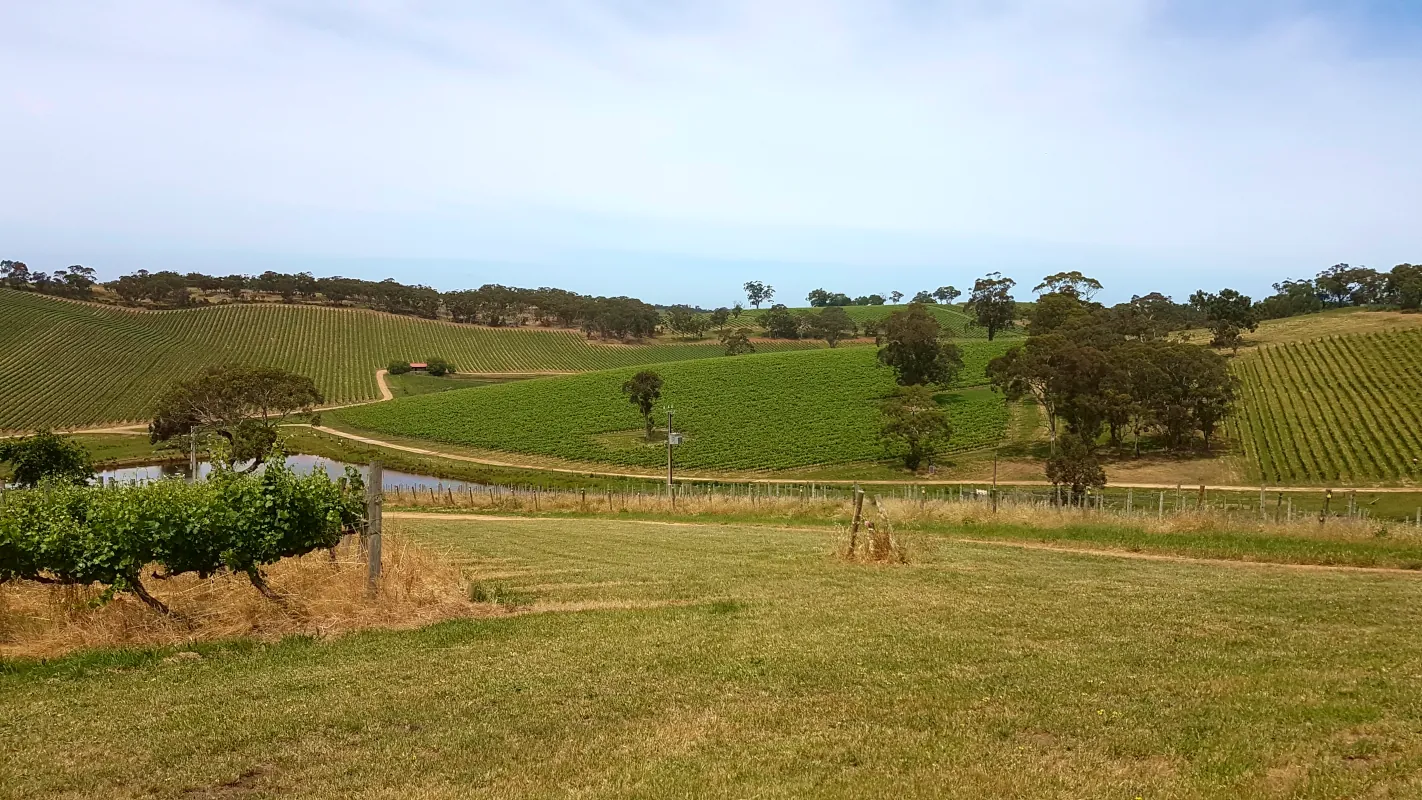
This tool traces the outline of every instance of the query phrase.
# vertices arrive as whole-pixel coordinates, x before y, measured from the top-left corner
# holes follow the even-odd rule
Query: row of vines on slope
[[[1241,405],[1235,424],[1244,452],[1260,480],[1277,483],[1399,481],[1422,480],[1422,329],[1384,333],[1335,337],[1265,348],[1238,361],[1235,369],[1242,383]]]
[[[765,470],[878,460],[884,457],[876,436],[880,423],[879,402],[895,388],[892,370],[878,365],[872,348],[853,348],[797,354],[772,354],[675,363],[657,368],[664,382],[656,419],[660,425],[668,408],[675,408],[677,429],[686,436],[675,457],[682,467],[708,469]],[[332,416],[337,422],[366,431],[436,440],[492,450],[556,457],[572,461],[650,467],[663,463],[664,450],[641,439],[641,417],[619,390],[630,369],[535,380],[401,399],[394,402],[342,410]],[[984,388],[945,392],[940,397],[954,426],[952,450],[976,449],[1001,440],[1009,416],[1003,398]],[[1011,345],[1004,343],[965,342],[962,385],[982,384],[985,362]]]
[[[69,427],[145,419],[155,399],[174,381],[191,376],[206,365],[223,363],[280,367],[313,378],[330,403],[339,404],[379,399],[374,373],[392,361],[445,357],[461,372],[577,372],[643,364],[722,356],[725,349],[716,342],[613,345],[591,342],[575,332],[483,328],[387,315],[362,310],[282,305],[238,305],[176,311],[144,312],[86,305],[28,293],[0,290],[0,430]],[[757,343],[762,351],[815,348],[818,342]]]

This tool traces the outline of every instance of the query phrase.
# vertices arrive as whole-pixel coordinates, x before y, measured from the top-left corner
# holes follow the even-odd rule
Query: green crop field
[[[877,441],[878,401],[893,390],[893,371],[878,365],[873,348],[850,348],[802,353],[779,353],[666,364],[657,368],[666,383],[656,419],[664,427],[666,407],[675,407],[677,429],[687,436],[676,455],[679,464],[694,469],[760,470],[879,460],[884,455]],[[328,414],[337,423],[364,430],[510,452],[557,457],[576,461],[648,467],[664,463],[665,448],[643,442],[641,416],[620,392],[620,384],[636,370],[622,369],[575,376],[553,377],[410,398]],[[964,342],[965,369],[960,384],[972,388],[944,394],[941,399],[954,425],[953,451],[986,447],[1002,439],[1008,414],[1002,397],[983,386],[985,363],[1011,346],[1010,342]]]
[[[986,330],[971,324],[971,317],[962,311],[961,305],[954,306],[931,304],[925,306],[938,320],[945,330],[956,338],[973,339],[986,339]],[[902,311],[907,306],[901,305],[851,306],[843,307],[857,326],[875,320],[882,320],[895,311]],[[728,327],[748,324],[758,324],[758,320],[769,308],[745,309],[740,318],[733,318]],[[1010,329],[997,334],[1001,338],[1013,338],[1022,336],[1021,329]],[[816,313],[822,310],[817,308],[791,308],[793,312],[801,313],[805,312]]]
[[[234,305],[175,311],[145,312],[73,303],[30,293],[0,290],[0,430],[73,427],[145,418],[155,398],[171,383],[214,363],[234,363],[278,366],[312,377],[332,404],[379,399],[374,373],[393,359],[417,360],[438,355],[450,360],[462,372],[581,371],[724,355],[718,342],[625,345],[592,343],[576,332],[493,329],[393,316],[361,310],[291,305]],[[823,347],[821,342],[757,343],[758,349],[770,351]]]
[[[1234,368],[1241,381],[1242,401],[1233,426],[1253,475],[1261,481],[1283,483],[1352,483],[1417,481],[1422,472],[1422,328],[1402,331],[1329,337],[1318,340],[1265,347],[1237,360]]]

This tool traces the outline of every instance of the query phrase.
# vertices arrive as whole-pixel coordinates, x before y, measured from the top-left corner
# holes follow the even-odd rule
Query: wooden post
[[[1324,524],[1328,515],[1332,497],[1332,490],[1328,489],[1325,493],[1323,507],[1320,516],[1320,524]]]
[[[1202,511],[1204,505],[1206,489],[1205,485],[1201,484],[1198,491],[1197,503],[1196,512]]]
[[[1276,507],[1274,516],[1274,520],[1277,524],[1281,519],[1281,513],[1283,501],[1283,492],[1279,491],[1276,500]]]
[[[1133,512],[1133,489],[1129,487],[1126,502],[1126,514],[1129,515]]]
[[[1163,519],[1164,514],[1165,494],[1166,494],[1164,490],[1162,490],[1159,495],[1159,510],[1158,515],[1160,519]]]
[[[1266,488],[1261,484],[1259,504],[1259,509],[1261,520],[1267,521],[1266,500]]]
[[[373,598],[378,590],[381,569],[382,519],[383,495],[383,476],[382,465],[379,460],[375,460],[370,464],[367,488],[367,524],[366,528],[367,576],[367,596]]]
[[[864,498],[864,492],[857,484],[854,488],[853,511],[853,516],[851,528],[851,536],[849,544],[848,555],[853,556],[857,545],[857,538],[862,522],[862,510]]]
[[[997,513],[998,507],[997,487],[998,479],[998,450],[995,446],[994,450],[993,473],[992,500],[992,509],[993,513]]]

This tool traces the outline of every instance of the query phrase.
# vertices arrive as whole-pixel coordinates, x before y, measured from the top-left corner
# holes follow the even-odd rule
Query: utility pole
[[[190,429],[189,444],[189,483],[196,483],[198,479],[199,465],[198,467],[197,444],[198,429],[195,427]]]
[[[993,477],[992,500],[992,509],[995,514],[998,508],[998,491],[997,487],[998,475],[998,450],[995,446],[993,453],[994,458],[993,463]]]
[[[672,490],[673,484],[673,430],[672,426],[673,414],[673,409],[669,407],[667,413],[668,418],[667,431],[667,483],[669,496]]]

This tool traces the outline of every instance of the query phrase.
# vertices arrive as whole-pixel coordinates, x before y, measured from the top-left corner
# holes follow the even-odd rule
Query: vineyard
[[[1422,328],[1402,331],[1333,337],[1269,347],[1237,360],[1235,371],[1241,381],[1241,403],[1234,425],[1253,477],[1269,483],[1328,483],[1409,482],[1422,478]]]
[[[944,331],[956,338],[969,339],[986,339],[986,330],[972,325],[972,318],[957,306],[931,304],[925,306],[938,320]],[[843,308],[856,325],[861,326],[867,322],[885,319],[893,312],[903,310],[905,305],[881,305],[877,306],[847,306]],[[729,327],[740,325],[757,325],[759,319],[768,309],[745,309],[740,318],[731,320]],[[1020,330],[1008,330],[1000,333],[998,338],[1011,338],[1023,335]],[[789,310],[798,313],[817,313],[820,309],[797,308]]]
[[[723,348],[715,342],[627,345],[592,343],[575,332],[485,328],[380,314],[363,310],[291,305],[236,305],[174,311],[146,312],[79,304],[28,293],[0,289],[0,430],[73,427],[145,418],[155,398],[171,383],[214,363],[273,365],[312,377],[331,404],[379,399],[374,372],[392,360],[416,360],[438,355],[450,360],[461,372],[589,371],[624,366],[722,356]],[[823,347],[821,342],[757,343],[762,351]]]
[[[879,424],[878,401],[893,390],[893,371],[878,365],[872,348],[852,348],[801,353],[769,354],[665,364],[657,369],[665,382],[656,418],[663,427],[667,407],[675,408],[676,429],[687,437],[677,451],[677,462],[686,468],[760,470],[880,460],[884,456],[876,438]],[[334,412],[330,419],[362,430],[441,441],[487,449],[556,457],[582,462],[651,467],[664,463],[665,447],[643,442],[641,416],[620,392],[621,383],[636,370],[622,369],[572,376],[553,377],[415,397]],[[984,448],[1000,440],[1008,422],[1004,399],[981,385],[987,360],[1010,347],[1005,343],[970,342],[963,345],[965,367],[961,384],[976,387],[940,396],[954,426],[953,450]]]

